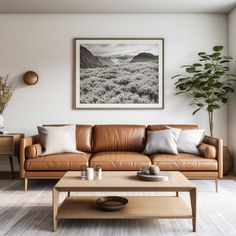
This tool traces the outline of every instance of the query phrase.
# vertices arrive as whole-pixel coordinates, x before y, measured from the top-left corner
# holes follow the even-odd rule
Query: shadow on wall
[[[24,73],[20,74],[12,78],[12,82],[17,90],[18,89],[19,89],[27,87],[27,86],[23,81],[23,74]]]

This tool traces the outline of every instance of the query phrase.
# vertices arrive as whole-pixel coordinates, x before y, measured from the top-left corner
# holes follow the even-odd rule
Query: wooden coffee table
[[[109,171],[103,172],[103,179],[91,181],[81,180],[80,176],[80,172],[72,171],[68,171],[53,188],[53,231],[56,231],[58,220],[63,219],[175,219],[192,219],[192,223],[193,231],[196,232],[196,188],[184,175],[179,172],[168,172],[169,176],[169,181],[165,182],[152,182],[142,181],[137,178],[136,172],[130,171]],[[70,192],[176,192],[176,196],[128,196],[127,198],[129,202],[126,207],[118,211],[110,212],[99,210],[96,205],[96,200],[101,196],[70,196]],[[188,204],[179,196],[178,192],[189,192],[190,196],[190,204]],[[59,204],[59,196],[60,192],[68,192],[68,198],[67,196],[60,206]]]

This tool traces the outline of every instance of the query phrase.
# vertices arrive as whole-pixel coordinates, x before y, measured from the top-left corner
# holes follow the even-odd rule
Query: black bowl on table
[[[105,197],[98,198],[96,202],[98,207],[103,210],[110,211],[115,211],[119,210],[123,208],[127,205],[128,201],[128,199],[122,197],[116,196],[109,196]]]

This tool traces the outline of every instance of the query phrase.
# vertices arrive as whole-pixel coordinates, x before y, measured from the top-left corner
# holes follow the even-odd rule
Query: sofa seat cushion
[[[217,171],[218,167],[217,160],[213,159],[207,159],[202,157],[198,155],[185,153],[179,153],[178,155],[164,154],[155,154],[150,156],[151,160],[152,160],[152,164],[157,165],[159,166],[161,170],[167,170],[172,171],[170,170],[183,171]]]
[[[94,154],[92,158],[90,160],[90,166],[95,167],[96,165],[100,165],[101,166],[103,170],[138,170],[142,167],[151,165],[151,161],[150,161],[149,157],[141,153],[133,152],[101,152]]]
[[[35,158],[31,159],[27,159],[25,163],[25,169],[29,171],[63,171],[72,170],[70,171],[76,170],[80,170],[81,166],[84,165],[88,165],[91,154],[85,153],[86,154],[62,153],[60,154],[54,154],[42,156],[39,156]]]

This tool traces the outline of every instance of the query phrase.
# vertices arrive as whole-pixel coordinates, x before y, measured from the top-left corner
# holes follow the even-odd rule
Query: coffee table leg
[[[192,220],[193,232],[196,232],[196,214],[197,208],[196,210],[197,204],[197,195],[196,188],[195,188],[191,190],[190,193],[191,206],[192,212],[192,218],[193,216]]]
[[[57,216],[59,201],[59,191],[57,189],[53,188],[53,200],[52,198],[53,202],[53,231],[56,232],[57,228]]]

